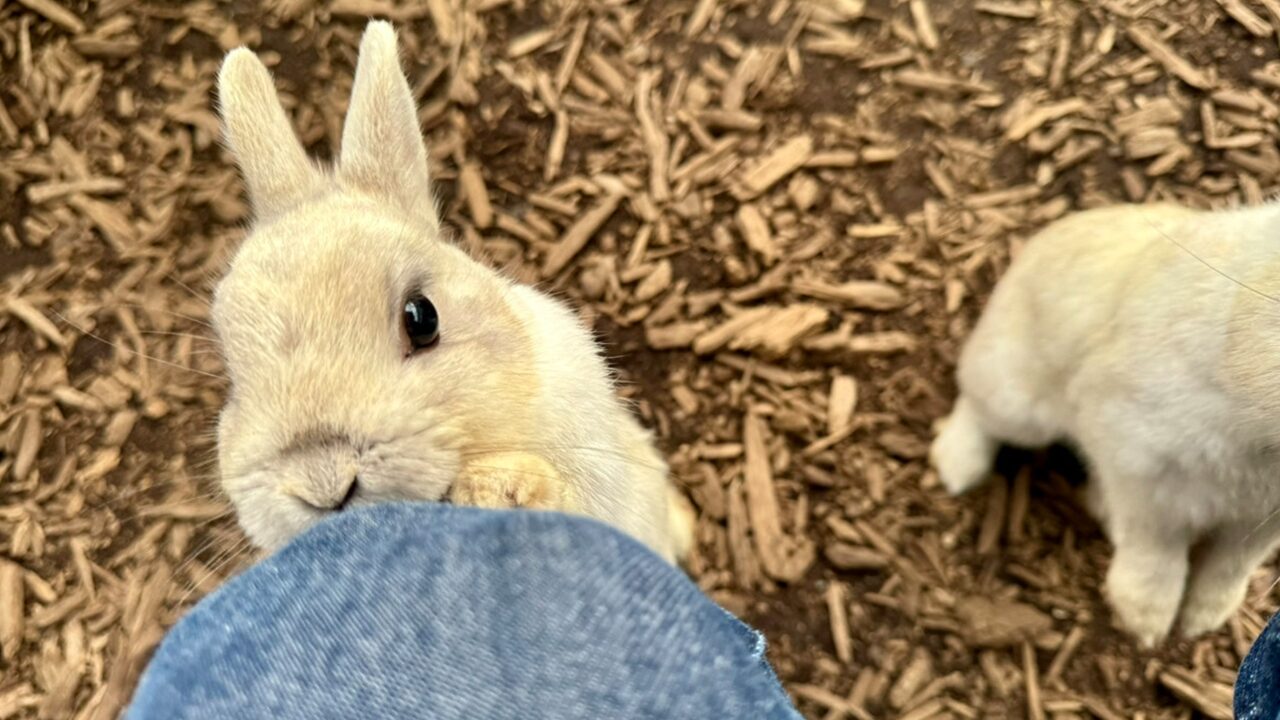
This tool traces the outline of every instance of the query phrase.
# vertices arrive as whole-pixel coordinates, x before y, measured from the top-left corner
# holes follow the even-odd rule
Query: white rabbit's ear
[[[395,31],[389,22],[374,21],[369,23],[361,41],[349,109],[345,120],[338,174],[342,183],[377,195],[424,219],[433,226],[438,226],[430,185],[426,151],[411,90],[399,62]]]
[[[320,191],[325,185],[324,177],[308,158],[280,102],[269,71],[254,53],[242,47],[228,53],[218,74],[218,99],[228,144],[245,178],[255,215],[261,220],[280,214]]]

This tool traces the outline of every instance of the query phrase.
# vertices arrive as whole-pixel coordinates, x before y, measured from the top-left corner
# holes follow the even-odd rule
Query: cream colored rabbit
[[[945,486],[961,494],[987,477],[999,443],[1031,447],[1068,439],[1081,450],[1091,472],[1086,498],[1116,548],[1105,587],[1118,620],[1147,646],[1161,641],[1179,616],[1183,634],[1194,635],[1218,628],[1241,604],[1250,574],[1277,545],[1280,529],[1280,302],[1262,293],[1280,293],[1280,204],[1210,213],[1167,205],[1123,206],[1081,212],[1053,224],[1031,240],[998,285],[960,357],[958,373],[960,396],[930,453]]]
[[[469,505],[558,509],[593,516],[630,534],[670,561],[682,555],[691,538],[686,504],[668,482],[666,465],[619,397],[591,334],[567,307],[532,288],[516,284],[475,261],[445,239],[429,188],[427,157],[411,92],[399,63],[394,29],[385,22],[372,22],[363,36],[339,159],[331,170],[309,161],[279,102],[267,68],[243,47],[228,53],[218,79],[221,111],[231,149],[245,177],[255,216],[251,231],[215,292],[212,317],[226,360],[232,386],[217,429],[221,480],[249,537],[261,547],[274,549],[319,519],[352,503],[446,499]]]

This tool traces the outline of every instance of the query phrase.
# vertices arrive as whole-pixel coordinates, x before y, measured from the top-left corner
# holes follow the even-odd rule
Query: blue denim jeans
[[[764,638],[707,599],[683,574],[633,540],[597,522],[550,513],[482,510],[429,504],[389,504],[344,512],[318,525],[203,600],[168,633],[146,671],[126,717],[131,720],[272,718],[276,720],[357,718],[450,720],[466,718],[578,719],[619,718],[800,718],[764,657]]]
[[[1280,720],[1280,614],[1276,614],[1255,642],[1239,670],[1234,695],[1234,713],[1237,720]]]

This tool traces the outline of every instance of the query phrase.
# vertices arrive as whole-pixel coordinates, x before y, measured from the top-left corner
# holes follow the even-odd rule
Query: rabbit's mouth
[[[459,453],[433,443],[419,433],[396,441],[378,443],[363,447],[328,434],[322,442],[291,444],[288,451],[243,472],[223,472],[223,487],[235,505],[240,524],[255,545],[272,551],[325,517],[354,507],[400,501],[440,501],[446,497],[459,473]]]

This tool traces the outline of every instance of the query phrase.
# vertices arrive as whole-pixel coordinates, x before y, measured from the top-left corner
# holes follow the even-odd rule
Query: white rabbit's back
[[[1086,448],[1089,463],[1115,465],[1136,476],[1168,478],[1132,501],[1144,503],[1199,528],[1239,512],[1237,502],[1259,474],[1254,448],[1260,438],[1241,429],[1245,398],[1224,381],[1224,370],[1232,365],[1227,343],[1234,310],[1245,290],[1238,283],[1254,277],[1260,261],[1278,253],[1267,232],[1274,227],[1280,238],[1280,212],[1273,206],[1208,214],[1168,205],[1108,207],[1071,216],[1032,239],[1001,281],[962,355],[958,378],[966,396],[978,405],[1006,441],[1031,446],[1071,439]],[[1277,364],[1269,363],[1273,385],[1280,385]],[[1248,366],[1260,377],[1256,362]]]
[[[1074,441],[1090,468],[1087,502],[1115,546],[1104,590],[1120,622],[1147,647],[1165,638],[1178,617],[1184,633],[1195,635],[1221,626],[1245,597],[1251,572],[1280,542],[1280,431],[1280,300],[1280,205],[1207,213],[1163,205],[1118,207],[1081,213],[1049,226],[1031,241],[1000,282],[960,359],[960,396],[929,452],[946,488],[960,493],[986,479],[1000,443],[1038,447],[1056,440]]]

